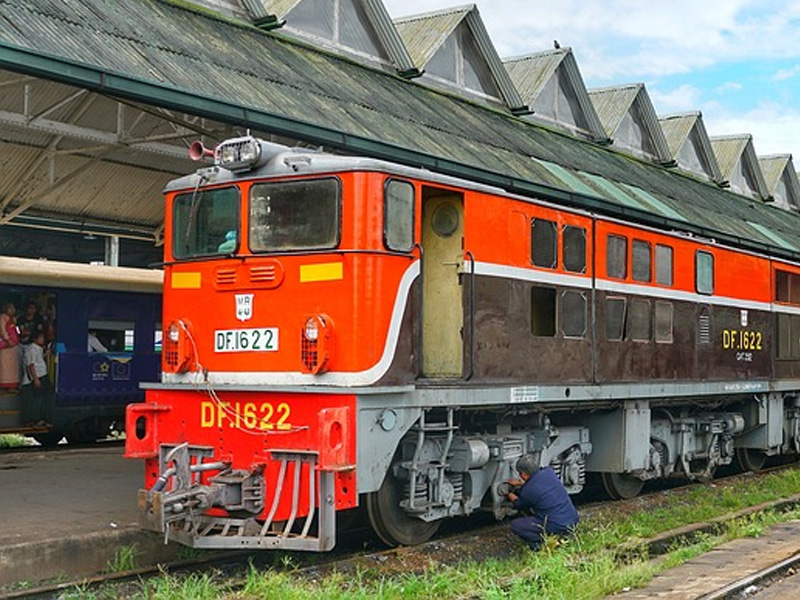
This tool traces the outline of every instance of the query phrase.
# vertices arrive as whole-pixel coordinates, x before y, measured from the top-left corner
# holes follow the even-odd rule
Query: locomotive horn
[[[201,141],[198,140],[191,143],[188,150],[190,158],[195,161],[201,161],[205,156],[214,156],[214,150],[204,147]]]

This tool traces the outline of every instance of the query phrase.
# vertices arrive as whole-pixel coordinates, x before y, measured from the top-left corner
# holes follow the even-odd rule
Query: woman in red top
[[[8,302],[3,305],[3,311],[0,315],[0,340],[2,340],[0,352],[0,389],[6,392],[16,393],[19,389],[19,377],[20,373],[18,344],[19,340],[15,318],[15,307],[13,303]]]

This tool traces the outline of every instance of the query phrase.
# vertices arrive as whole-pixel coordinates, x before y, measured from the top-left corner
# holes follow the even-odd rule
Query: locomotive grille
[[[230,285],[235,284],[236,280],[236,269],[218,269],[216,272],[216,285]]]
[[[301,359],[303,363],[308,370],[313,372],[317,367],[319,359],[318,344],[318,340],[310,340],[301,332]]]
[[[168,335],[164,335],[162,342],[162,359],[167,367],[174,371],[178,367],[180,359],[179,357],[178,342],[170,340]]]
[[[275,265],[267,265],[263,266],[254,266],[250,268],[250,280],[255,283],[262,282],[270,282],[276,280],[276,269]]]

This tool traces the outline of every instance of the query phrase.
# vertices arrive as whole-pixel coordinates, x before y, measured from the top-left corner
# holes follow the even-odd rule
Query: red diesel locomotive
[[[503,487],[518,457],[528,452],[555,469],[571,493],[582,490],[587,472],[598,473],[612,498],[634,497],[647,480],[677,475],[704,480],[737,457],[745,468],[759,469],[766,457],[800,449],[800,343],[800,265],[709,240],[629,222],[387,162],[294,150],[245,136],[216,147],[214,165],[172,182],[166,191],[163,382],[146,386],[146,402],[128,407],[126,455],[146,460],[146,481],[138,499],[143,523],[176,541],[199,548],[245,547],[326,550],[335,545],[336,513],[364,506],[376,534],[391,546],[428,540],[443,519],[485,509],[502,519],[508,510]]]

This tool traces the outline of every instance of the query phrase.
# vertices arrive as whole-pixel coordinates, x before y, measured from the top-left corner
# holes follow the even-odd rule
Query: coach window
[[[531,261],[533,265],[540,267],[551,269],[555,269],[557,265],[557,244],[558,232],[556,223],[549,220],[534,218],[531,223]]]
[[[655,259],[656,283],[665,286],[673,286],[673,248],[665,245],[657,244],[655,251]]]
[[[393,251],[407,252],[412,249],[414,242],[414,188],[410,182],[396,180],[390,180],[385,184],[384,195],[384,240],[386,247]]]
[[[545,337],[554,337],[556,332],[556,292],[555,288],[534,286],[531,289],[531,331],[534,336]]]
[[[627,275],[627,238],[615,235],[608,235],[607,240],[607,275],[612,278],[625,279]]]
[[[107,352],[132,352],[134,349],[134,337],[135,323],[128,321],[106,320],[95,319],[88,321],[87,332],[93,334]],[[90,351],[96,351],[101,347],[96,345]]]
[[[714,293],[714,258],[711,253],[704,251],[696,251],[696,290],[699,294],[710,295]]]
[[[631,301],[628,320],[629,331],[628,332],[628,339],[635,341],[650,341],[651,337],[650,301],[646,300],[636,299]]]
[[[663,301],[656,301],[655,306],[655,313],[654,317],[655,325],[655,341],[659,343],[673,343],[673,307],[672,303]]]
[[[649,242],[638,240],[633,240],[632,247],[632,280],[649,283],[651,280],[651,246]]]
[[[586,273],[586,229],[579,227],[564,225],[562,233],[562,253],[564,270],[569,272],[582,273]]]
[[[627,306],[627,302],[625,298],[621,297],[608,297],[606,300],[606,339],[610,341],[621,341],[624,335]]]
[[[568,290],[561,293],[561,331],[564,337],[569,338],[585,338],[586,334],[586,295],[581,292]]]

